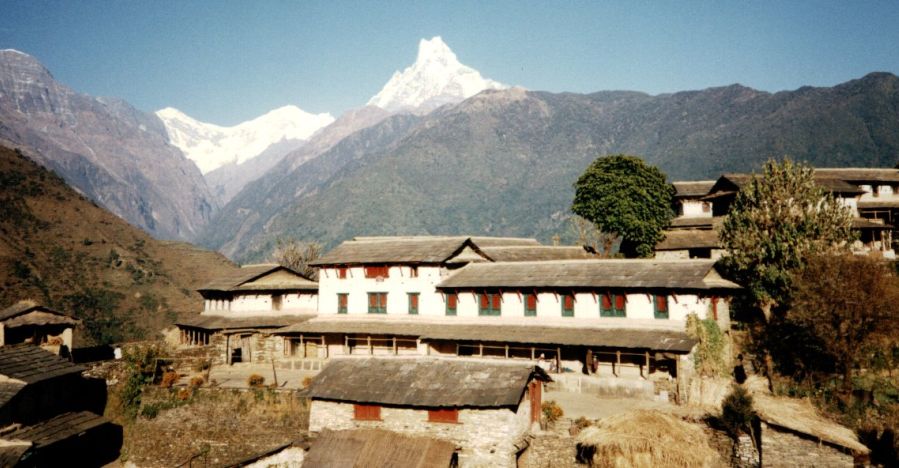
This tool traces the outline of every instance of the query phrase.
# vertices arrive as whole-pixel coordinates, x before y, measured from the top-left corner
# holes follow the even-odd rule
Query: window
[[[458,423],[458,409],[452,408],[454,409],[444,409],[428,410],[428,422],[445,423]]]
[[[486,316],[497,316],[501,315],[501,305],[502,301],[501,294],[497,293],[484,293],[479,295],[479,315]]]
[[[417,315],[419,307],[419,293],[408,293],[408,313],[411,315]]]
[[[380,406],[376,405],[354,404],[354,419],[359,420],[381,420],[380,410]]]
[[[668,306],[668,299],[666,295],[654,295],[654,315],[656,319],[669,319]]]
[[[384,265],[380,266],[364,266],[365,278],[389,278],[389,267]]]
[[[348,304],[348,293],[338,293],[338,309],[337,314],[347,314]]]
[[[711,300],[711,311],[713,320],[718,320],[718,297],[712,297]]]
[[[457,311],[458,295],[454,293],[450,294],[446,294],[446,316],[453,316],[457,315]]]
[[[607,293],[602,295],[600,303],[600,317],[626,317],[626,311],[625,307],[626,301],[624,294],[613,294]]]
[[[418,266],[411,266],[410,269],[410,277],[413,278],[417,278],[418,276]]]
[[[386,314],[387,310],[387,292],[380,292],[378,293],[368,293],[369,302],[368,303],[368,314]]]
[[[282,307],[283,297],[284,296],[280,294],[276,294],[272,296],[272,310],[276,311],[280,311]]]
[[[711,204],[708,202],[702,202],[702,211],[703,213],[707,213],[711,212]]]
[[[564,317],[574,317],[574,307],[575,299],[573,294],[563,294],[561,297],[561,315]]]
[[[537,300],[537,294],[529,293],[523,295],[524,309],[524,316],[536,316]]]

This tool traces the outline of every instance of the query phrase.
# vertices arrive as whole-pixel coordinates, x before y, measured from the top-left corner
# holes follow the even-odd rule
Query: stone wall
[[[762,464],[766,467],[812,467],[819,468],[842,467],[853,467],[853,456],[829,445],[805,438],[784,430],[762,423]]]
[[[381,421],[359,421],[354,419],[353,404],[316,400],[311,401],[309,432],[318,432],[325,428],[333,430],[364,428],[380,428],[410,435],[432,437],[453,441],[461,447],[459,461],[461,467],[496,466],[516,467],[515,457],[519,449],[515,445],[529,429],[530,408],[526,397],[516,413],[508,409],[463,409],[459,411],[459,423],[431,423],[427,421],[428,415],[427,410],[391,407],[381,407]]]

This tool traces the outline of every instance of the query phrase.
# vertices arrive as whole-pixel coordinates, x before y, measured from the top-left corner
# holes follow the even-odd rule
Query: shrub
[[[160,386],[164,388],[170,388],[176,383],[179,378],[179,374],[174,371],[166,371],[162,376],[160,383]]]
[[[311,384],[313,379],[309,376],[307,376],[303,378],[302,383],[303,388],[307,388],[310,387]]]
[[[178,390],[176,397],[179,401],[185,401],[189,399],[193,394],[193,390],[190,388],[182,388]]]
[[[748,393],[744,387],[739,385],[734,385],[731,393],[726,397],[722,403],[722,411],[721,420],[726,430],[731,436],[736,438],[742,433],[751,433],[751,427],[755,414],[753,407],[752,397]]]
[[[579,430],[581,430],[592,425],[592,422],[585,417],[581,416],[573,421],[574,427],[575,427]]]
[[[153,403],[155,404],[148,404],[142,407],[140,411],[140,415],[148,419],[153,419],[157,417],[161,409],[159,404]]]
[[[562,409],[554,400],[550,400],[542,403],[541,407],[544,420],[547,424],[552,424],[559,420],[564,414]]]
[[[203,376],[194,376],[190,381],[190,387],[193,388],[198,388],[202,386],[205,382],[205,380]]]
[[[258,388],[264,386],[265,378],[258,374],[253,374],[248,377],[247,383],[249,387]]]

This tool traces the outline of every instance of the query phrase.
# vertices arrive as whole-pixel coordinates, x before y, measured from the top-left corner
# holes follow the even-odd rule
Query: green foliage
[[[122,341],[124,336],[125,326],[127,319],[119,310],[119,305],[124,295],[118,292],[102,288],[86,288],[79,293],[67,295],[62,298],[65,309],[73,311],[75,315],[82,319],[86,335],[96,344],[107,344]]]
[[[721,420],[726,430],[731,436],[736,438],[742,433],[751,433],[752,423],[755,416],[755,412],[753,408],[753,400],[744,387],[740,385],[734,385],[731,393],[726,397],[722,403],[722,411]]]
[[[729,213],[725,218],[720,234],[721,241],[729,254],[722,259],[723,264],[738,283],[744,285],[757,304],[765,310],[772,306],[788,304],[792,273],[802,268],[808,258],[818,252],[828,251],[847,244],[850,239],[851,212],[815,183],[812,168],[786,159],[782,162],[771,160],[765,163],[761,175],[754,176],[739,192]]]
[[[728,364],[727,353],[728,349],[725,337],[716,321],[709,319],[700,320],[695,314],[688,314],[686,328],[687,334],[699,341],[694,357],[695,368],[700,375],[707,377],[726,377],[730,371]]]
[[[132,419],[136,416],[141,405],[141,398],[145,387],[153,383],[158,359],[164,353],[160,346],[153,345],[127,347],[123,353],[123,360],[125,364],[125,376],[119,392],[119,399],[122,410],[126,417]]]
[[[673,189],[666,181],[666,176],[656,167],[645,164],[639,157],[623,155],[612,155],[596,159],[575,182],[575,197],[571,208],[574,213],[594,223],[601,231],[616,234],[622,238],[621,250],[626,256],[651,257],[655,245],[664,238],[663,233],[674,214],[672,208]]]

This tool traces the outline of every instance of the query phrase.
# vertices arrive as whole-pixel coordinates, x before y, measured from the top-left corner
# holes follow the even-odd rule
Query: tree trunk
[[[764,358],[765,362],[765,371],[768,382],[768,388],[770,392],[774,391],[773,387],[774,365],[773,358],[767,345],[765,348],[765,354]],[[767,301],[759,305],[765,321],[766,331],[771,322],[772,316],[772,312],[773,302]]]

